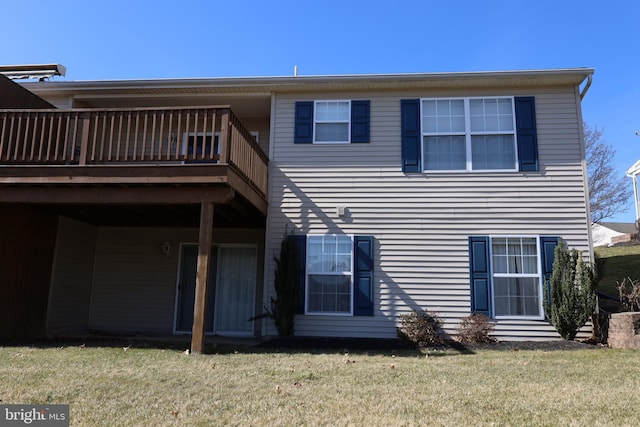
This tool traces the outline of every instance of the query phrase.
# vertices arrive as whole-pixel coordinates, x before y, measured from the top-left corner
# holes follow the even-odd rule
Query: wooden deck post
[[[208,286],[209,269],[211,252],[212,240],[214,203],[202,201],[201,206],[198,254],[194,310],[194,317],[192,334],[191,351],[192,354],[202,354],[204,351],[206,326],[206,306]]]
[[[221,125],[219,141],[221,151],[220,156],[220,162],[228,165],[230,158],[230,144],[231,140],[230,135],[230,112],[227,108],[221,111]]]
[[[82,128],[81,141],[79,163],[80,166],[84,166],[87,164],[88,152],[88,145],[90,126],[90,119],[87,114],[82,120]]]

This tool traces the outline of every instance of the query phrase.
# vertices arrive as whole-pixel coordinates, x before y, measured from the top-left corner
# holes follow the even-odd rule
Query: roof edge
[[[129,89],[143,86],[147,88],[172,88],[205,86],[245,88],[247,90],[267,90],[271,88],[281,90],[294,87],[301,88],[307,85],[316,86],[325,84],[360,85],[386,83],[396,83],[400,84],[421,81],[443,82],[448,81],[483,80],[500,79],[506,81],[525,78],[531,79],[533,84],[537,79],[543,81],[549,78],[563,76],[565,82],[578,84],[594,72],[594,68],[559,68],[553,69],[494,71],[449,72],[380,74],[364,74],[289,76],[257,77],[222,77],[200,78],[178,78],[110,80],[61,81],[49,82],[25,82],[21,84],[30,90],[47,92],[54,91],[105,89]]]

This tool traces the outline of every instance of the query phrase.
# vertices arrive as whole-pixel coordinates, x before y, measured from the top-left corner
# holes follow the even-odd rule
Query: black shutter
[[[374,260],[373,256],[374,246],[374,241],[372,236],[355,236],[354,249],[354,264],[355,268],[354,283],[354,316],[374,316],[373,301],[374,297],[373,290],[373,276]]]
[[[489,237],[485,236],[469,236],[470,281],[471,293],[471,312],[483,314],[487,316],[491,316],[490,296],[490,271],[489,248]]]
[[[553,266],[555,254],[555,249],[560,239],[554,236],[542,236],[540,239],[541,263],[544,283],[543,284],[543,290],[546,294],[546,301],[551,302],[551,297],[550,281],[553,271]]]
[[[534,97],[515,97],[516,126],[518,149],[519,171],[539,171],[537,140],[536,120],[535,109],[535,102]]]
[[[296,314],[305,314],[305,293],[306,271],[306,235],[291,235],[287,238],[293,240],[294,246],[297,251],[297,255],[296,259],[299,263],[296,267],[296,279],[297,295]]]
[[[295,102],[295,120],[294,143],[313,143],[313,129],[314,109],[314,105],[313,101],[307,101],[303,102]]]
[[[366,143],[370,142],[370,101],[366,100],[361,101],[351,101],[351,143]]]
[[[402,164],[403,172],[407,173],[422,172],[421,157],[421,137],[420,114],[420,99],[412,99],[410,100],[401,100],[401,135],[402,157]]]

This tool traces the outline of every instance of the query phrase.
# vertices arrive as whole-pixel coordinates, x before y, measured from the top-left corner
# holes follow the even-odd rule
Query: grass
[[[640,279],[640,245],[633,245],[630,246],[600,247],[595,249],[597,261],[599,278],[598,289],[613,296],[618,296],[617,283],[628,277],[635,280]]]
[[[640,425],[640,393],[640,376],[636,375],[640,360],[640,352],[605,349],[562,351],[511,351],[479,350],[471,355],[442,350],[423,353],[409,351],[345,354],[341,352],[314,353],[253,350],[196,356],[170,349],[100,348],[75,346],[55,348],[0,347],[0,404],[70,403],[71,425],[154,426],[170,425],[335,426],[494,425]]]

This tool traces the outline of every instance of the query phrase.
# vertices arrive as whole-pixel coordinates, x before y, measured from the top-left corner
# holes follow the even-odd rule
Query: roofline
[[[127,90],[143,88],[170,89],[205,87],[222,91],[233,88],[235,92],[251,92],[296,91],[308,89],[364,89],[368,87],[390,86],[409,87],[422,86],[435,87],[458,86],[472,86],[479,83],[498,85],[522,84],[524,79],[529,86],[552,84],[579,84],[594,73],[594,68],[565,68],[555,69],[496,71],[453,72],[378,74],[326,75],[257,77],[178,78],[150,79],[112,80],[61,81],[49,82],[26,82],[21,84],[28,89],[37,93],[76,92],[98,90]]]
[[[640,160],[638,160],[626,171],[626,175],[630,177],[640,175]]]

